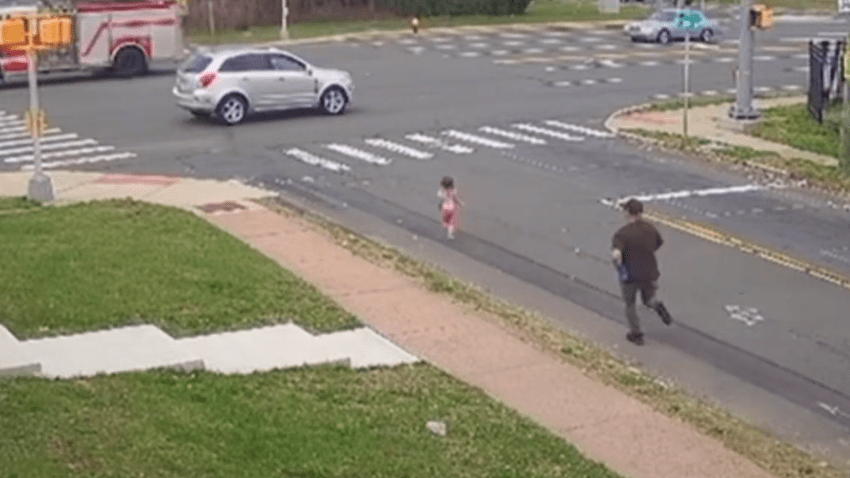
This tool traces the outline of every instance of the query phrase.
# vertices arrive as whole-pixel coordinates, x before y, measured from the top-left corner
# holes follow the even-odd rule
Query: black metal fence
[[[840,40],[834,42],[826,41],[809,41],[809,72],[808,109],[814,119],[822,123],[826,112],[833,98],[837,97],[843,86],[844,76],[842,60],[846,46],[846,41]]]

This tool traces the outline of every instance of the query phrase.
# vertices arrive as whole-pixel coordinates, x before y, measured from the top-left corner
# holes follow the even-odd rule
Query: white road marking
[[[515,128],[533,133],[557,138],[566,141],[576,142],[585,140],[583,137],[579,137],[571,136],[562,132],[539,127],[525,123],[517,123],[512,125]]]
[[[397,42],[403,45],[413,45],[417,43],[417,40],[415,39],[408,38],[406,39],[401,39]]]
[[[610,138],[614,136],[612,133],[602,131],[577,125],[562,122],[555,120],[546,120],[544,123],[548,125],[583,134],[600,138]]]
[[[715,96],[719,94],[718,91],[714,90],[707,90],[700,93],[704,96]]]
[[[32,143],[32,138],[30,133],[26,131],[25,126],[20,128],[11,128],[19,131],[17,132],[5,134],[0,135],[0,140],[6,140],[16,138],[21,138],[26,137],[28,142]],[[61,129],[57,128],[51,128],[44,131],[45,135],[53,134],[61,132]]]
[[[735,94],[737,93],[737,89],[735,88],[730,88],[726,90],[725,89],[725,93],[730,94]]]
[[[503,56],[508,54],[509,52],[506,50],[492,50],[490,53],[491,55],[496,56]]]
[[[575,65],[570,65],[569,64],[568,69],[573,70],[586,70],[590,68],[588,65],[584,64],[573,64]]]
[[[53,136],[45,136],[41,138],[42,144],[47,142],[64,140],[77,138],[79,136],[76,134],[71,133],[67,134]],[[28,138],[26,139],[14,140],[10,141],[0,142],[0,148],[11,146],[25,145],[29,144],[33,144],[33,138]]]
[[[563,41],[557,38],[546,38],[540,40],[539,43],[552,45],[553,44],[559,44]]]
[[[468,41],[473,41],[471,42],[480,41],[484,39],[484,38],[480,36],[476,35],[465,35],[467,36],[463,36],[462,38]]]
[[[520,46],[524,44],[524,42],[522,41],[506,41],[502,43],[506,46]]]
[[[379,148],[383,148],[397,153],[412,157],[416,159],[425,160],[433,158],[433,153],[421,151],[404,145],[380,138],[368,138],[363,141],[368,145]]]
[[[440,50],[452,50],[456,48],[456,46],[451,44],[438,44],[434,47]]]
[[[473,43],[470,43],[468,46],[471,48],[486,48],[490,45],[488,43],[482,42],[477,42]]]
[[[546,145],[547,141],[543,139],[514,132],[500,129],[488,126],[479,127],[479,131],[489,134],[503,137],[517,141],[522,141],[537,145]]]
[[[5,125],[0,125],[0,133],[4,133],[2,134],[8,133],[26,131],[27,129],[26,125],[21,126],[7,127],[2,127]]]
[[[601,45],[596,45],[595,48],[603,50],[613,50],[617,48],[617,46],[616,45],[608,44],[603,44]]]
[[[794,91],[802,89],[803,87],[799,85],[786,85],[782,86],[782,89],[788,91]]]
[[[771,55],[758,55],[760,56],[755,56],[753,59],[756,61],[772,61],[776,60],[776,57]]]
[[[606,83],[617,84],[622,83],[623,79],[616,77],[612,77],[614,78],[608,78],[604,80]]]
[[[425,49],[425,47],[419,46],[416,46],[412,47],[408,47],[407,50],[414,54],[418,54],[422,53]]]
[[[743,309],[739,306],[735,305],[726,305],[725,308],[731,319],[742,321],[748,326],[752,326],[759,322],[763,321],[764,317],[760,314],[756,308],[751,308]]]
[[[736,61],[736,59],[731,57],[718,57],[720,58],[715,58],[714,61],[718,63],[732,63]]]
[[[469,147],[457,144],[451,144],[435,138],[418,133],[415,133],[404,136],[408,140],[421,143],[457,154],[470,154],[474,152],[474,148]]]
[[[624,202],[629,199],[633,198],[643,202],[656,201],[661,201],[692,197],[702,197],[716,195],[723,195],[737,193],[743,193],[768,189],[768,186],[753,184],[748,185],[724,187],[710,188],[698,190],[686,190],[650,195],[632,196],[624,197],[617,201],[618,204]]]
[[[16,119],[16,117],[7,117],[11,119],[0,119],[0,128],[4,127],[8,127],[20,125],[25,125],[26,121],[22,119]]]
[[[390,164],[392,160],[355,148],[343,144],[332,143],[323,146],[340,154],[364,161],[371,164],[381,165],[381,166]]]
[[[84,146],[97,144],[97,141],[92,139],[85,139],[85,140],[43,144],[41,146],[42,151],[62,148]],[[34,146],[28,146],[24,147],[11,149],[0,150],[0,156],[23,153],[27,152],[34,151]],[[12,162],[7,159],[6,162]]]
[[[655,99],[663,100],[671,98],[670,97],[670,95],[666,94],[656,94],[652,96]]]
[[[42,167],[46,169],[50,169],[58,167],[100,162],[113,161],[124,159],[129,159],[137,156],[133,152],[115,153],[114,154],[80,158],[80,159],[60,161],[46,162],[42,164]],[[21,167],[21,170],[33,170],[35,165],[29,164]]]
[[[560,80],[562,81],[557,81],[553,83],[553,86],[558,87],[568,87],[572,86],[572,82],[567,80]]]
[[[756,87],[754,88],[754,92],[765,93],[773,90],[773,88],[764,86],[759,86],[761,87]]]
[[[806,59],[806,60],[810,59],[810,54],[808,53],[804,53],[802,54],[796,54],[791,57],[794,59]]]
[[[442,134],[456,139],[498,149],[507,149],[512,148],[516,145],[494,140],[487,138],[474,135],[451,129],[442,132]]]
[[[77,150],[69,150],[42,154],[42,159],[72,156],[111,151],[115,149],[115,146],[96,146],[98,147],[75,149]],[[34,155],[25,155],[5,159],[4,162],[9,163],[17,163],[34,161]]]
[[[303,150],[296,148],[291,148],[284,151],[284,153],[309,165],[316,166],[336,172],[350,171],[350,167],[345,164],[323,158]]]
[[[542,53],[545,51],[543,49],[537,48],[528,48],[523,50],[523,53],[530,54],[537,54]]]
[[[516,33],[500,33],[499,36],[505,38],[526,38],[527,36],[526,34]]]
[[[382,41],[373,41],[371,44],[374,46],[378,47],[383,45],[385,43]]]
[[[818,32],[817,35],[818,37],[845,38],[847,37],[847,32]]]
[[[799,67],[795,67],[791,69],[792,71],[797,72],[801,72],[808,73],[809,71],[809,66],[801,66]]]
[[[598,81],[594,79],[584,79],[579,82],[584,85],[592,85],[596,83]]]
[[[576,46],[568,45],[567,46],[563,46],[559,48],[559,50],[569,52],[575,52],[580,50],[580,48]]]
[[[604,59],[599,61],[599,64],[605,67],[612,68],[622,68],[623,66],[624,65],[620,64],[608,59]]]
[[[468,51],[466,52],[461,52],[459,55],[459,56],[464,57],[476,57],[480,56],[480,53],[473,51]]]
[[[655,61],[643,61],[639,63],[642,66],[658,66],[659,64],[659,62]]]

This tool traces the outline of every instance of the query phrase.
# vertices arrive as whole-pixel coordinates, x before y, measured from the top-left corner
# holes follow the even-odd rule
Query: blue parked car
[[[624,28],[624,32],[631,37],[632,41],[652,41],[664,44],[674,40],[684,40],[687,33],[691,39],[698,39],[709,44],[717,37],[723,35],[718,22],[707,18],[703,12],[697,9],[664,9],[654,13],[644,20],[627,24]]]

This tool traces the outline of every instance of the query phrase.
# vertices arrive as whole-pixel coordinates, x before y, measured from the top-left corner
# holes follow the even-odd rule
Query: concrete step
[[[404,363],[413,363],[419,361],[417,357],[405,351],[373,330],[367,327],[357,329],[326,334],[316,336],[323,346],[344,355],[350,359],[350,367],[361,368],[379,366],[392,366]]]
[[[25,375],[35,375],[41,372],[42,366],[35,358],[17,339],[10,331],[0,324],[0,375],[12,376]]]
[[[286,368],[327,363],[346,362],[345,355],[326,347],[315,337],[294,324],[286,324],[239,331],[184,338],[177,341],[179,346],[203,359],[206,369],[227,374],[247,374],[258,371],[266,371],[278,368]]]
[[[178,345],[177,341],[155,326],[149,325],[124,327],[75,335],[31,340],[22,342],[24,348],[41,362],[43,375],[50,377],[69,378],[83,376],[92,376],[101,373],[107,374],[167,367],[187,370],[204,368],[203,360]]]

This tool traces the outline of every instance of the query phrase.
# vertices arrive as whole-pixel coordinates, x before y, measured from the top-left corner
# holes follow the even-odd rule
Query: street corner
[[[608,126],[618,130],[622,129],[637,128],[648,128],[652,129],[665,128],[676,124],[681,120],[668,111],[657,111],[635,110],[616,115],[612,118]]]

